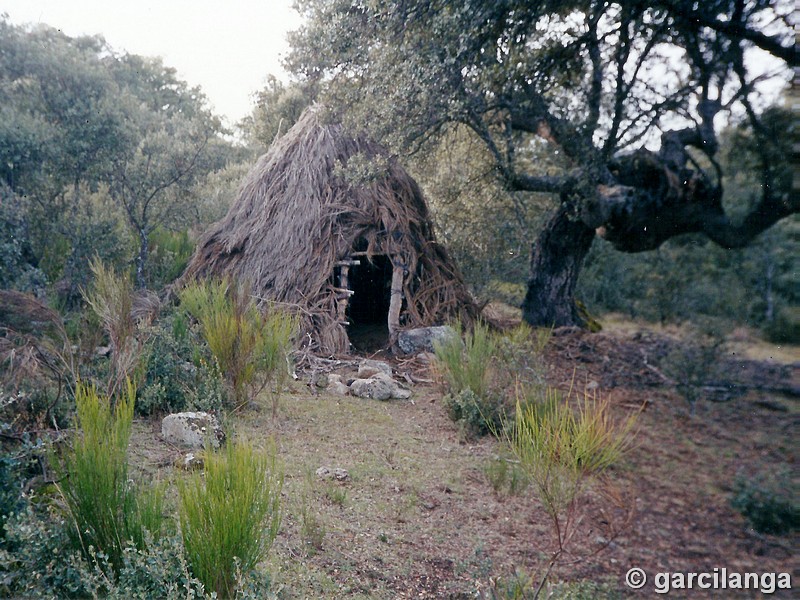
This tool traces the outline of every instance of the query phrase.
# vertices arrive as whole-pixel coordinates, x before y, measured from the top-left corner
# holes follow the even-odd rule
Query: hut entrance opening
[[[359,351],[375,351],[388,345],[389,335],[388,317],[391,303],[391,287],[393,268],[391,260],[385,255],[374,255],[370,263],[364,256],[360,257],[359,264],[349,267],[348,286],[352,293],[349,298],[346,314],[349,322],[348,336],[353,347]]]

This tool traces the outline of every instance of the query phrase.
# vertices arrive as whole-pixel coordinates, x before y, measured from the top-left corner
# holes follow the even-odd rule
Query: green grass
[[[251,444],[242,441],[228,444],[224,451],[206,455],[203,475],[197,474],[179,485],[181,530],[187,558],[193,573],[210,590],[225,598],[232,597],[236,588],[237,570],[246,576],[266,556],[278,532],[281,520],[280,500],[283,478],[281,468],[277,465],[275,446],[265,451],[256,450]]]

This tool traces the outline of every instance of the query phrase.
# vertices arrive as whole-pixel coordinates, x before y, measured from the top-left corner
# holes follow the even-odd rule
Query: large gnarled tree
[[[299,3],[308,24],[294,36],[290,67],[308,81],[327,88],[331,104],[348,106],[350,118],[393,147],[413,152],[438,133],[454,124],[470,128],[492,154],[497,175],[509,190],[552,193],[560,199],[556,210],[532,246],[531,277],[523,307],[525,320],[534,325],[582,325],[573,296],[581,264],[597,234],[625,253],[652,250],[676,235],[700,232],[725,248],[741,247],[779,220],[800,210],[798,194],[780,173],[786,170],[785,155],[776,145],[789,144],[768,134],[761,122],[768,85],[788,78],[788,68],[798,64],[790,20],[794,2],[784,0],[636,1],[420,0],[390,1],[308,0]],[[761,193],[745,216],[734,223],[725,209],[722,171],[717,160],[719,127],[733,118],[742,120],[759,142]],[[556,157],[559,167],[543,173],[535,159],[544,152]]]

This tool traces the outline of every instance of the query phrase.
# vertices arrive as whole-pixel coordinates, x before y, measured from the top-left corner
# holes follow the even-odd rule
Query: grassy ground
[[[282,397],[278,420],[273,422],[268,407],[248,410],[230,419],[228,429],[257,442],[274,436],[286,471],[283,527],[266,565],[281,598],[469,598],[499,579],[511,580],[518,569],[534,576],[542,574],[553,546],[548,520],[528,489],[512,480],[513,468],[498,455],[503,451],[493,439],[469,440],[447,417],[436,387],[417,385],[412,400],[388,402],[310,394],[307,386],[298,383]],[[554,337],[547,355],[548,378],[555,386],[590,385],[611,399],[620,418],[644,404],[638,446],[603,483],[590,490],[580,508],[580,526],[552,579],[569,582],[590,581],[583,598],[626,596],[623,575],[637,565],[648,571],[709,571],[715,568],[791,572],[796,566],[792,549],[798,538],[767,536],[755,533],[729,505],[736,478],[791,469],[797,460],[796,428],[798,416],[796,399],[753,391],[724,402],[700,401],[693,415],[687,412],[684,400],[635,360],[650,348],[640,334],[622,329],[593,335],[580,332]],[[136,426],[131,452],[138,467],[163,478],[183,476],[171,466],[181,450],[163,445],[156,422],[139,422]],[[318,477],[319,467],[347,469],[345,481]],[[789,376],[797,380],[796,365]]]

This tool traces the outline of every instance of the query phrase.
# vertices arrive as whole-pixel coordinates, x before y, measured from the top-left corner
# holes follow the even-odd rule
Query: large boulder
[[[225,435],[215,416],[205,412],[183,412],[167,415],[162,421],[162,437],[169,443],[196,448],[203,448],[208,444],[217,449],[225,441]]]
[[[397,344],[401,351],[406,354],[417,354],[421,352],[433,352],[435,342],[443,342],[458,337],[457,331],[449,326],[436,326],[398,331]]]

